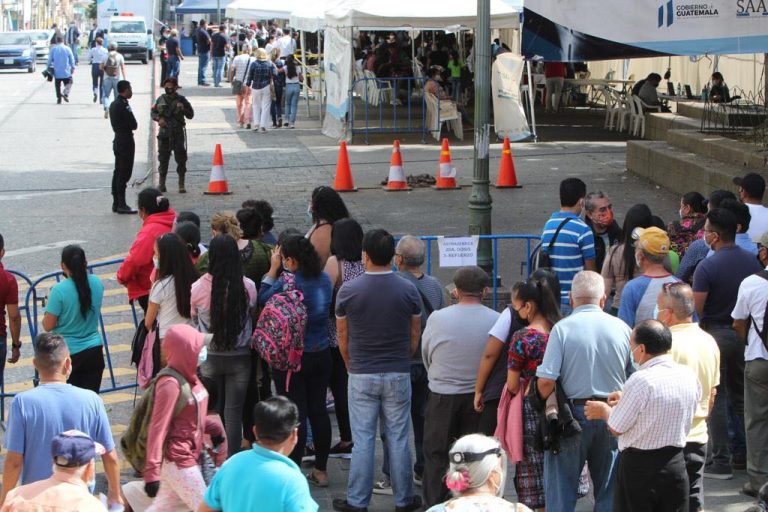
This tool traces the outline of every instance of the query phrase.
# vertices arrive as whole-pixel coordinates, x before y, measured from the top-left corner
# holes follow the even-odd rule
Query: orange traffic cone
[[[436,178],[436,183],[434,187],[437,190],[445,190],[458,189],[456,181],[456,169],[452,165],[448,139],[444,138],[442,141],[442,148],[439,163],[439,167]]]
[[[522,186],[518,184],[513,158],[511,152],[509,138],[505,137],[503,145],[503,148],[500,162],[499,173],[495,187],[498,188],[522,188]]]
[[[209,182],[208,189],[204,194],[211,195],[228,195],[232,193],[228,188],[228,182],[225,175],[223,164],[223,158],[220,144],[216,144],[212,164],[212,168]]]
[[[337,162],[336,171],[333,188],[338,192],[352,192],[357,190],[354,185],[347,151],[346,142],[342,140],[340,143],[340,148]]]
[[[413,189],[408,186],[403,167],[399,141],[394,139],[389,173],[387,185],[383,190],[390,191],[408,191]]]

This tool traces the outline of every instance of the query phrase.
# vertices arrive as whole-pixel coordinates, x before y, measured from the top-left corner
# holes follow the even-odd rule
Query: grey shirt
[[[446,306],[442,283],[438,279],[426,274],[422,274],[419,278],[407,271],[400,271],[395,274],[409,281],[415,285],[419,293],[422,307],[422,324],[421,328],[423,333],[427,323],[427,320],[432,312],[443,308]],[[412,358],[411,364],[422,364],[421,349],[421,340],[419,346]],[[430,303],[425,305],[425,298]]]

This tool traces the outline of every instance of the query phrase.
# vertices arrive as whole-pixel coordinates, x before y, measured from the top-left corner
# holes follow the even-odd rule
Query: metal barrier
[[[63,276],[63,271],[57,271],[48,273],[33,280],[21,272],[10,270],[12,274],[21,278],[29,285],[25,296],[24,305],[19,308],[25,312],[30,335],[33,342],[39,332],[38,324],[42,316],[38,311],[38,305],[43,306],[46,296],[40,294],[38,288],[42,282],[55,279],[56,283],[60,282]],[[100,310],[99,315],[99,327],[103,343],[111,387],[100,389],[99,393],[105,393],[133,388],[137,386],[135,377],[133,383],[118,385],[114,373],[114,369],[110,352],[103,315]],[[0,418],[5,418],[5,399],[14,397],[16,393],[5,393],[4,377],[0,383]],[[93,270],[122,263],[124,259],[114,259],[88,265],[88,273],[95,274]],[[135,306],[131,301],[130,306],[134,326],[138,326],[138,318]],[[32,379],[35,386],[40,382],[36,370]]]
[[[19,311],[26,316],[27,324],[30,333],[31,339],[34,339],[34,335],[32,335],[32,322],[31,320],[32,316],[29,307],[25,301],[23,304],[19,303]],[[5,415],[5,389],[4,374],[3,377],[0,381],[0,422],[4,421]],[[23,280],[27,284],[28,290],[34,290],[32,280],[25,274],[21,272],[13,270],[8,270],[9,273]],[[2,363],[6,369],[7,362],[3,361]]]
[[[365,134],[365,143],[369,143],[369,134],[394,133],[422,133],[422,142],[426,142],[426,136],[428,132],[427,119],[427,106],[422,92],[425,84],[426,78],[405,77],[381,78],[366,76],[355,79],[349,92],[349,101],[350,107],[349,120],[350,130],[353,135],[361,133]],[[363,109],[364,127],[356,127],[356,115],[359,108]],[[400,91],[404,92],[407,99],[404,105],[397,96]],[[355,98],[362,100],[361,105],[356,105]],[[397,125],[404,122],[404,125]]]

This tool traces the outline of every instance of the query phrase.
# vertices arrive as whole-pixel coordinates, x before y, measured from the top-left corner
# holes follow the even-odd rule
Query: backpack
[[[549,254],[553,248],[557,238],[561,230],[572,218],[565,218],[560,224],[556,230],[547,246],[546,252],[543,247],[543,242],[539,243],[530,255],[529,267],[532,272],[539,269],[551,269],[552,265],[550,256]]]
[[[750,315],[750,319],[753,327],[761,340],[762,340],[764,346],[768,351],[768,302],[766,305],[766,309],[763,315],[763,327],[762,331],[758,329],[757,324],[754,317]],[[762,270],[754,275],[756,275],[768,281],[768,271]]]
[[[107,76],[112,77],[118,77],[118,70],[119,68],[117,56],[110,52],[109,56],[105,63],[104,67],[104,71]]]
[[[288,372],[286,380],[286,391],[288,390],[291,374],[300,370],[303,351],[304,334],[308,318],[307,309],[303,302],[304,294],[295,287],[295,277],[289,273],[283,273],[284,284],[283,291],[274,295],[268,299],[260,315],[251,340],[252,346],[258,352],[260,356],[271,368]]]
[[[176,379],[182,387],[173,412],[173,419],[179,414],[193,396],[190,384],[179,372],[167,366],[159,372],[143,395],[138,405],[133,412],[128,426],[120,442],[121,448],[125,458],[138,473],[143,473],[146,461],[146,457],[148,433],[154,404],[155,384],[162,375],[170,376]]]

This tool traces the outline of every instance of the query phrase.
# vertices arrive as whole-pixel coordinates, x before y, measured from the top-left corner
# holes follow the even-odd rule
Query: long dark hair
[[[294,55],[288,55],[285,61],[287,69],[286,74],[287,78],[295,78],[298,74]]]
[[[209,248],[209,268],[208,272],[212,277],[212,286],[210,304],[210,328],[213,338],[211,344],[215,351],[228,351],[234,347],[245,325],[246,317],[248,313],[248,296],[243,281],[243,273],[241,259],[237,243],[233,238],[227,235],[218,235],[212,239]]]
[[[249,208],[243,208],[236,213],[236,217],[241,227],[243,238],[249,240],[257,240],[262,236],[263,221],[262,217],[255,209]]]
[[[299,266],[298,271],[304,275],[311,278],[317,277],[321,274],[323,269],[320,258],[314,247],[308,239],[303,236],[297,235],[286,237],[286,238],[281,244],[280,249],[281,253],[284,258],[293,258],[297,261]]]
[[[148,187],[139,192],[138,197],[138,209],[144,209],[148,216],[150,215],[167,211],[170,207],[169,201],[157,188]]]
[[[191,318],[191,312],[190,301],[192,284],[198,279],[199,275],[192,263],[187,249],[184,243],[176,233],[166,233],[157,239],[156,243],[158,248],[159,261],[158,278],[161,279],[172,276],[174,280],[174,286],[176,298],[176,306],[180,315],[185,318]]]
[[[560,303],[559,285],[555,290],[550,284],[550,280],[545,278],[538,278],[533,276],[525,281],[517,283],[514,287],[514,296],[519,300],[525,302],[533,302],[537,310],[547,321],[551,326],[558,322],[562,317],[559,309]]]
[[[649,207],[645,204],[635,204],[627,212],[624,219],[622,240],[623,246],[623,252],[622,257],[624,268],[624,276],[627,281],[633,279],[636,265],[635,254],[635,249],[632,237],[633,230],[638,227],[645,228],[650,227],[653,223],[653,216]]]
[[[188,252],[192,257],[196,258],[200,256],[201,252],[200,246],[201,236],[199,227],[190,221],[177,223],[175,231],[174,231],[185,245]]]
[[[362,255],[362,242],[364,234],[360,225],[355,219],[348,218],[338,220],[334,223],[332,228],[331,249],[331,253],[336,256],[339,261],[343,260],[353,262],[361,261]]]
[[[312,217],[314,223],[325,222],[331,224],[340,219],[350,217],[349,212],[342,198],[333,188],[326,186],[319,186],[312,191],[311,201]]]
[[[62,250],[61,261],[67,268],[74,283],[76,288],[80,306],[81,317],[86,318],[88,313],[92,308],[92,302],[91,289],[88,280],[88,275],[87,264],[84,250],[78,245],[68,245]]]

